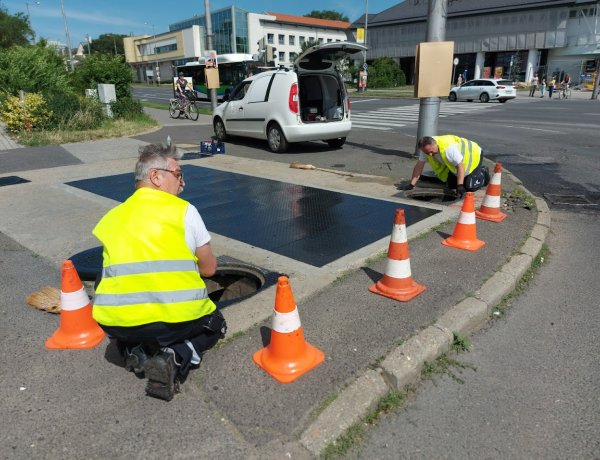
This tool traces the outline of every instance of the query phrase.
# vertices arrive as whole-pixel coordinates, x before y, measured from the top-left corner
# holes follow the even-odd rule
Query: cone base
[[[254,362],[266,372],[279,382],[284,383],[289,383],[311,370],[323,362],[325,358],[324,353],[317,348],[305,341],[305,349],[301,356],[289,361],[274,356],[269,346],[263,348],[254,353],[253,358]]]
[[[426,287],[415,282],[411,278],[411,284],[405,288],[392,288],[385,286],[380,280],[369,288],[369,291],[392,299],[404,302],[409,301],[426,290]]]
[[[507,216],[507,215],[499,211],[494,213],[487,213],[483,212],[480,210],[476,211],[475,210],[476,217],[481,219],[490,221],[498,223],[499,222],[503,221]]]
[[[476,239],[472,240],[461,240],[454,238],[456,237],[451,236],[442,241],[443,245],[460,249],[472,251],[477,251],[486,244],[484,241]]]
[[[84,333],[76,334],[77,335],[65,333],[59,328],[45,343],[46,348],[51,349],[81,349],[92,348],[98,345],[105,337],[104,331],[98,326],[92,330],[88,331]]]

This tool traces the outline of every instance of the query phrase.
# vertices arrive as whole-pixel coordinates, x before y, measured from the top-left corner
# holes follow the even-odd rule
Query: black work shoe
[[[490,180],[490,175],[489,168],[486,166],[482,166],[482,170],[484,175],[484,181],[483,186],[487,186],[489,184]]]
[[[145,370],[145,374],[148,379],[146,390],[147,395],[169,401],[173,398],[175,393],[179,391],[179,382],[176,380],[177,370],[174,353],[164,351],[160,351],[146,363]]]
[[[127,371],[132,371],[137,374],[144,372],[145,368],[148,358],[142,344],[140,344],[130,349],[126,347],[124,354],[125,362],[125,366],[124,366]]]

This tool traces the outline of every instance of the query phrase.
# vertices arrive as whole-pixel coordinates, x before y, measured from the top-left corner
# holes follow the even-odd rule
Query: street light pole
[[[68,28],[66,15],[64,5],[64,0],[61,0],[61,8],[63,19],[65,31],[66,40],[67,44],[67,49],[69,62],[71,69],[71,71],[74,71],[74,64],[72,55],[71,44]]]
[[[364,38],[364,45],[366,48],[367,44],[367,37],[368,17],[368,0],[365,0],[365,17]],[[366,64],[366,60],[367,52],[366,49],[363,53],[364,60],[364,64]]]
[[[209,0],[205,0],[205,21],[207,37],[207,45],[209,50],[213,50],[212,20],[211,16],[210,5]],[[211,106],[213,111],[217,108],[217,94],[215,88],[211,88],[210,91]]]

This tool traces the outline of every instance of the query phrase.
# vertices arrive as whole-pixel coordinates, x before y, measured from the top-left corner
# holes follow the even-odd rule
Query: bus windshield
[[[251,54],[224,54],[217,56],[217,60],[220,86],[217,90],[217,98],[222,99],[225,94],[229,94],[233,88],[248,76],[259,72],[261,63],[254,60]],[[194,89],[197,93],[199,98],[208,99],[210,97],[205,78],[205,72],[206,64],[203,57],[198,61],[190,62],[177,67],[177,75],[182,71],[185,77],[191,77]]]

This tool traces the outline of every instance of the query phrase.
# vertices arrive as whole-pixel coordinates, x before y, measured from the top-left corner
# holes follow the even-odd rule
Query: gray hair
[[[160,169],[168,169],[168,159],[170,158],[178,160],[179,156],[176,148],[174,144],[166,146],[161,143],[154,143],[139,148],[139,157],[135,167],[135,182],[142,181],[148,178],[150,170],[155,168]]]
[[[435,139],[433,137],[429,136],[423,136],[418,142],[418,148],[421,149],[425,146],[428,145],[436,145],[437,143]]]

